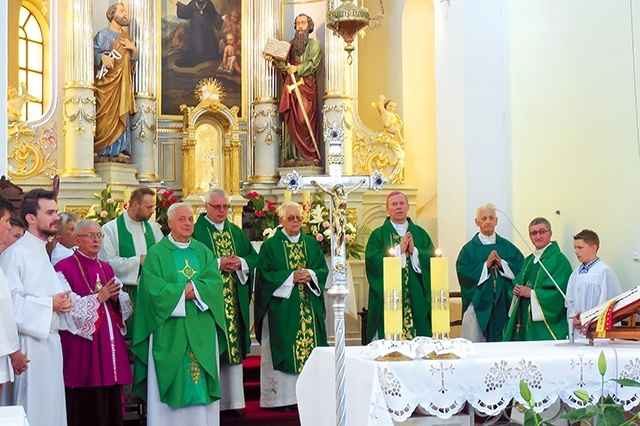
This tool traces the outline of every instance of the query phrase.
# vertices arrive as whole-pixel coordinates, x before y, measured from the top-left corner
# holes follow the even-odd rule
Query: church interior
[[[532,252],[526,226],[533,217],[546,216],[553,226],[553,238],[575,268],[578,263],[573,253],[573,235],[585,228],[596,230],[603,242],[599,254],[615,270],[624,291],[636,287],[640,273],[640,199],[634,185],[640,182],[640,70],[640,1],[572,0],[563,1],[355,0],[371,12],[371,25],[355,38],[353,53],[345,51],[345,41],[330,29],[326,13],[338,7],[343,0],[210,0],[236,33],[233,60],[223,56],[228,39],[222,29],[215,32],[221,48],[216,58],[196,64],[183,64],[189,44],[172,0],[123,0],[131,21],[126,30],[138,49],[133,82],[136,112],[127,121],[130,145],[126,161],[102,161],[94,149],[96,122],[96,75],[93,40],[96,32],[109,26],[104,14],[114,0],[8,0],[0,15],[6,29],[0,35],[6,54],[0,73],[0,84],[7,92],[7,108],[0,108],[0,121],[7,121],[5,142],[0,149],[0,174],[24,190],[59,185],[58,208],[85,218],[101,192],[110,187],[112,197],[123,202],[133,189],[144,185],[162,191],[171,190],[197,212],[209,187],[221,187],[230,194],[233,220],[241,225],[248,194],[254,191],[275,202],[323,195],[308,183],[313,178],[352,186],[361,178],[383,177],[382,189],[366,184],[349,195],[348,221],[360,229],[375,229],[386,219],[385,202],[388,192],[401,189],[408,197],[411,219],[427,230],[434,243],[449,260],[450,292],[459,292],[454,262],[462,246],[478,231],[474,219],[477,207],[492,202],[498,211],[498,233],[512,241],[526,256]],[[286,127],[278,108],[283,87],[278,70],[263,55],[267,39],[290,40],[294,34],[294,20],[301,12],[313,18],[316,27],[309,37],[320,43],[323,52],[315,77],[317,85],[317,141],[320,161],[314,164],[285,159]],[[353,302],[357,310],[366,307],[368,294],[364,260],[351,259]],[[360,344],[360,320],[354,314],[346,318],[348,344]],[[291,191],[291,173],[302,185]],[[359,241],[366,244],[365,231]]]
[[[239,216],[248,191],[257,191],[277,201],[284,199],[287,188],[279,181],[296,167],[282,167],[280,148],[284,127],[276,111],[280,90],[278,77],[261,53],[267,38],[289,39],[294,16],[304,12],[315,19],[314,37],[324,48],[317,76],[322,164],[297,168],[302,175],[329,175],[329,144],[324,130],[335,125],[343,132],[341,173],[345,176],[367,176],[379,169],[388,181],[380,192],[362,188],[350,196],[349,212],[355,223],[374,228],[384,219],[383,201],[388,190],[401,189],[410,197],[410,216],[427,230],[446,256],[454,260],[460,247],[475,233],[474,213],[477,206],[492,201],[499,210],[499,230],[527,254],[530,250],[521,235],[531,217],[546,216],[553,225],[554,237],[571,260],[571,236],[582,228],[597,229],[604,242],[601,253],[618,274],[625,290],[635,286],[640,266],[639,224],[635,218],[640,202],[633,189],[639,177],[640,144],[634,12],[638,2],[493,2],[400,0],[363,2],[373,16],[383,17],[354,42],[353,62],[348,64],[343,40],[327,28],[326,13],[340,1],[214,0],[221,13],[239,12],[242,35],[241,65],[230,76],[205,65],[180,70],[171,59],[171,13],[170,1],[132,0],[126,3],[132,23],[128,30],[138,48],[139,59],[133,83],[138,111],[131,119],[132,135],[131,163],[94,162],[93,131],[95,124],[94,72],[91,39],[108,24],[104,17],[109,1],[67,0],[63,1],[9,0],[7,9],[0,13],[8,31],[3,35],[8,51],[0,80],[9,89],[27,83],[23,92],[33,96],[17,120],[9,115],[2,173],[21,188],[49,187],[55,174],[60,178],[59,208],[84,216],[95,201],[94,194],[110,186],[114,197],[121,200],[127,190],[141,185],[171,189],[197,208],[208,185],[218,185],[233,195],[234,215]],[[398,134],[388,132],[375,105],[382,95],[394,101],[404,126]],[[363,261],[351,261],[358,307],[366,302]],[[212,106],[193,95],[204,86],[221,95]],[[452,279],[450,289],[456,292],[458,284]]]

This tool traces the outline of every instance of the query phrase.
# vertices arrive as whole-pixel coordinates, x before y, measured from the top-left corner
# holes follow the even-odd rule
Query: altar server
[[[598,257],[600,242],[598,235],[593,230],[585,229],[574,235],[574,249],[577,259],[582,263],[574,269],[569,279],[567,290],[567,298],[566,305],[569,317],[573,319],[574,327],[578,328],[581,326],[580,317],[581,313],[593,308],[622,293],[622,288],[614,271]]]
[[[25,193],[21,206],[21,217],[28,227],[24,236],[6,250],[0,258],[0,267],[4,271],[11,289],[14,312],[19,333],[20,348],[30,360],[29,369],[17,378],[14,383],[5,385],[2,402],[11,405],[24,405],[30,426],[67,426],[64,389],[62,352],[59,330],[75,330],[69,311],[73,306],[69,288],[60,281],[50,262],[45,246],[48,238],[56,235],[59,217],[54,192],[38,188]]]

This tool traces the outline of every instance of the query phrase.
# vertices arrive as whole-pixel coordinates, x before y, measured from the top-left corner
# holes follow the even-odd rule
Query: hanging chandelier
[[[363,6],[358,6],[354,4],[353,0],[342,0],[340,6],[332,10],[327,11],[327,27],[336,34],[343,38],[346,44],[344,48],[348,53],[347,62],[350,66],[353,61],[352,53],[355,49],[353,42],[357,34],[367,29],[365,28],[373,29],[380,25],[380,23],[384,17],[384,9],[382,0],[379,0],[381,11],[376,17],[371,18],[369,10]]]

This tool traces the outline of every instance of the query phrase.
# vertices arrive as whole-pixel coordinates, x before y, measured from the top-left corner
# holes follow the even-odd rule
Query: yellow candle
[[[290,190],[285,190],[284,193],[284,201],[291,201],[291,198],[292,194]]]
[[[397,257],[385,257],[383,260],[383,282],[384,304],[384,329],[385,339],[390,340],[401,340],[402,334],[402,279],[401,258]]]
[[[303,203],[309,203],[310,205],[311,195],[309,190],[308,190],[303,190]]]
[[[450,326],[449,297],[449,265],[448,258],[437,256],[430,259],[431,272],[432,313],[432,333],[434,339],[445,339],[449,338]]]

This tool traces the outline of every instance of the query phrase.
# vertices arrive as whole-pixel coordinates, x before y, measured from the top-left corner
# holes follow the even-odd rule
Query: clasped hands
[[[310,282],[311,280],[311,274],[308,270],[304,269],[298,269],[294,271],[293,276],[293,282],[296,283],[301,283],[306,284]]]
[[[514,289],[513,291],[514,295],[521,297],[530,298],[531,296],[531,288],[530,288],[526,286],[519,285],[515,285]]]
[[[489,269],[493,267],[495,267],[500,270],[502,270],[502,266],[501,259],[498,254],[497,251],[493,250],[487,259],[486,264]]]
[[[98,293],[98,300],[101,304],[109,299],[114,299],[114,300],[118,298],[120,292],[120,288],[119,284],[115,282],[115,277],[107,282],[100,290]]]
[[[11,359],[11,363],[14,373],[18,375],[26,371],[28,367],[29,359],[27,359],[26,355],[19,350],[18,350],[13,353],[9,354],[9,356]]]
[[[411,232],[408,232],[401,238],[400,243],[400,251],[401,253],[405,253],[412,254],[415,248],[414,243]]]
[[[220,258],[220,271],[225,272],[232,272],[241,269],[241,258],[233,254],[232,256]]]
[[[73,303],[70,296],[71,290],[67,290],[67,291],[59,293],[53,296],[52,300],[53,310],[59,313],[66,313],[70,311],[73,307]]]

